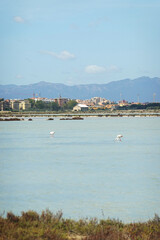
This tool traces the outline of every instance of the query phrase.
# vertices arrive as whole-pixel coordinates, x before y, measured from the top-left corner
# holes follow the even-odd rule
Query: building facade
[[[10,100],[1,100],[0,103],[0,111],[9,111],[10,109]]]
[[[61,98],[57,98],[53,100],[61,107],[69,101],[69,99],[67,98],[63,98],[59,97]]]
[[[18,110],[16,111],[23,110],[27,110],[31,108],[31,102],[30,104],[29,100],[10,100],[10,108],[13,110]]]

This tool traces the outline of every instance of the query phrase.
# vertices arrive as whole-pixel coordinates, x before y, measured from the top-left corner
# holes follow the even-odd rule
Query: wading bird
[[[54,133],[56,132],[52,131],[51,130],[50,135],[54,135]]]
[[[121,141],[121,138],[124,136],[120,135],[116,135],[118,136],[114,139],[117,141]]]

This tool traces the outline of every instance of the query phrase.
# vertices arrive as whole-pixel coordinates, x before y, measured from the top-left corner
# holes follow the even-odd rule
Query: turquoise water
[[[54,212],[62,209],[64,217],[77,219],[82,217],[113,218],[118,218],[126,222],[143,221],[153,217],[155,213],[160,214],[160,118],[131,117],[127,118],[99,118],[92,117],[86,118],[82,121],[61,121],[57,118],[53,121],[47,121],[46,118],[33,118],[32,122],[28,121],[16,122],[0,122],[0,213],[10,211],[19,214],[30,209],[40,212],[48,208]],[[118,133],[124,136],[122,142],[113,141]],[[50,136],[49,131],[55,131],[54,137]]]

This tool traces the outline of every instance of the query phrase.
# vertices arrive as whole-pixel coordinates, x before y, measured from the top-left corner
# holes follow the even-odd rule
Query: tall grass
[[[99,220],[95,218],[93,219],[81,219],[77,221],[70,219],[64,219],[61,210],[55,214],[47,209],[40,214],[34,211],[22,212],[20,216],[16,216],[14,213],[10,212],[7,213],[6,217],[0,216],[0,240],[61,240],[73,239],[82,240],[147,240],[160,240],[160,218],[156,213],[153,219],[146,222],[140,223],[135,223],[125,224],[118,220],[113,219],[105,219]]]

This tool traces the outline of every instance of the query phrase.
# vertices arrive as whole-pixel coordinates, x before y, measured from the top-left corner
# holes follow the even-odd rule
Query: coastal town
[[[94,98],[84,100],[78,99],[62,98],[64,97],[59,96],[59,98],[51,98],[37,97],[33,96],[32,98],[24,99],[6,99],[0,98],[0,110],[1,112],[6,111],[22,111],[20,112],[27,111],[39,110],[56,111],[63,110],[63,111],[67,110],[71,110],[75,112],[83,111],[82,112],[101,110],[111,110],[109,111],[118,110],[139,109],[153,108],[154,109],[160,109],[160,103],[155,102],[149,103],[140,103],[139,101],[135,102],[129,102],[125,100],[120,100],[117,102],[111,101],[107,99],[100,97],[92,97]]]

